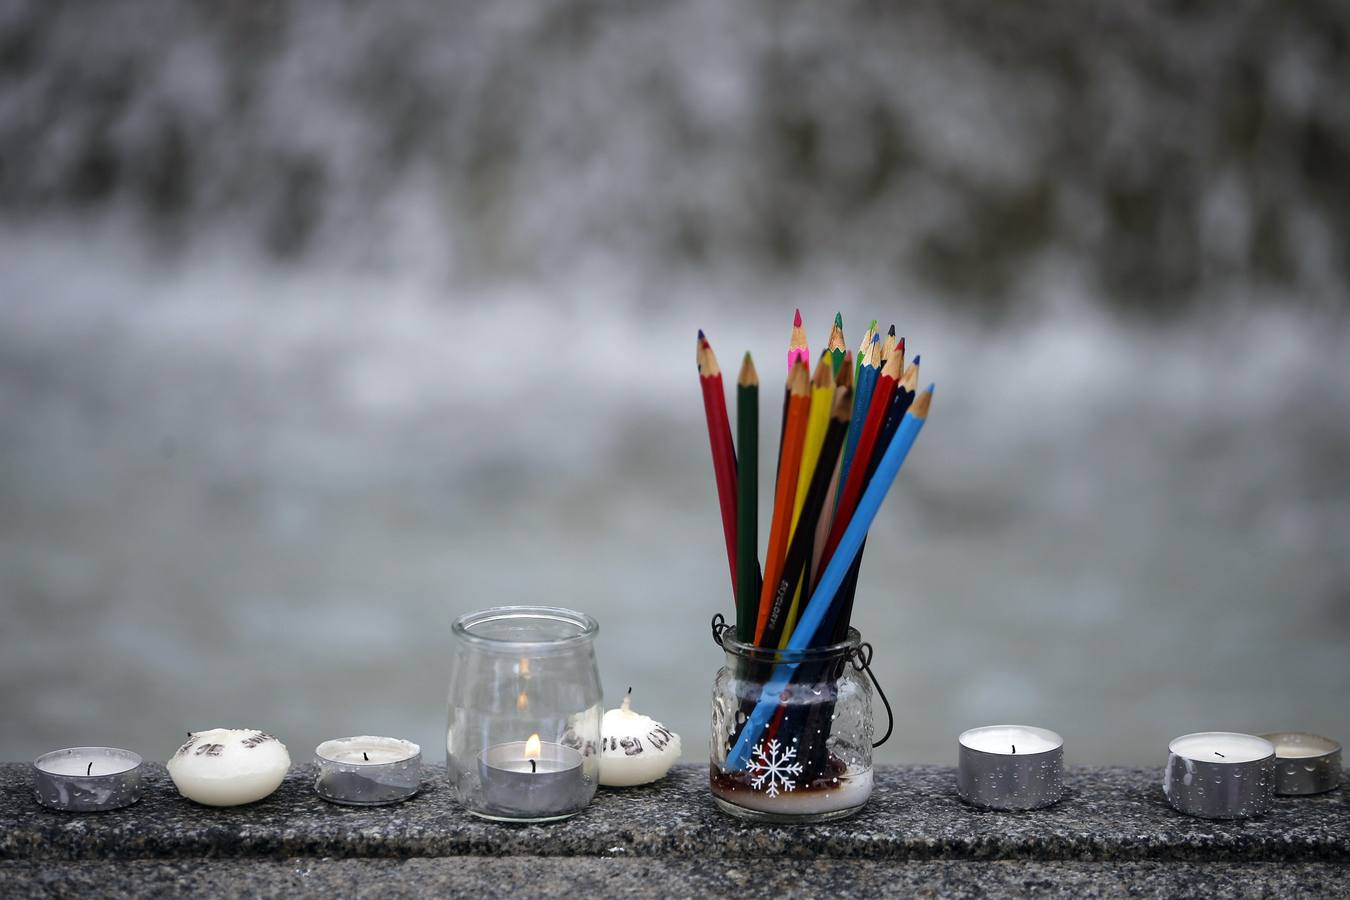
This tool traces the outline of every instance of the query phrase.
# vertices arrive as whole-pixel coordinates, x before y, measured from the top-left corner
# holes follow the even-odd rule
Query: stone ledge
[[[400,860],[164,860],[52,862],[31,860],[0,862],[0,892],[10,896],[132,898],[151,896],[399,897],[466,896],[494,898],[656,896],[681,898],[818,896],[837,898],[869,898],[881,896],[1036,897],[1240,897],[1345,896],[1350,893],[1350,867],[1334,863],[1069,862],[937,860],[744,860],[715,864],[689,859],[612,859],[549,857],[461,857]]]
[[[574,820],[549,826],[503,826],[480,821],[462,812],[453,802],[440,767],[429,767],[424,793],[406,804],[372,809],[339,807],[321,801],[311,792],[312,766],[297,767],[274,796],[248,807],[217,809],[196,806],[178,796],[161,765],[147,765],[144,799],[128,809],[98,814],[64,814],[43,809],[32,799],[28,764],[0,764],[0,860],[252,859],[306,857],[363,858],[413,858],[498,856],[761,860],[861,859],[878,861],[1009,860],[1118,862],[1169,861],[1248,863],[1282,861],[1306,863],[1350,861],[1350,792],[1342,789],[1313,798],[1279,798],[1272,812],[1257,820],[1215,823],[1175,814],[1161,796],[1158,771],[1114,768],[1070,770],[1066,775],[1067,798],[1051,809],[1017,814],[979,811],[956,799],[953,769],[929,766],[879,768],[877,789],[867,809],[850,820],[818,826],[770,827],[744,825],[716,811],[708,792],[706,767],[679,765],[664,782],[643,788],[601,791],[592,806]]]

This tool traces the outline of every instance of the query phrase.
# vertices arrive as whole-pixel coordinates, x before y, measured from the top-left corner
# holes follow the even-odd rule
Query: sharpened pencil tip
[[[705,339],[705,335],[704,331],[700,328],[698,331],[698,338],[701,340]]]
[[[896,326],[893,324],[891,324],[888,331],[888,335],[891,337],[896,337]]]
[[[843,324],[842,320],[842,316],[840,312],[837,312],[835,318],[834,323],[835,327],[842,328]]]
[[[916,354],[914,358],[913,364],[917,366],[921,361],[921,355]]]
[[[879,334],[874,334],[872,338],[872,343],[880,343],[881,338]]]
[[[796,309],[794,316],[794,327],[801,327],[802,323],[802,317],[800,311],[800,309]]]
[[[932,394],[935,390],[935,383],[930,383],[927,389],[927,393]]]

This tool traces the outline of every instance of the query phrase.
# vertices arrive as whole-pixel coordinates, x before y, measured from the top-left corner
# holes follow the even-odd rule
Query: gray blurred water
[[[451,620],[490,603],[554,602],[593,613],[607,697],[634,686],[637,706],[682,733],[691,760],[706,746],[709,684],[720,661],[706,622],[731,604],[692,357],[694,330],[705,327],[725,363],[750,348],[770,381],[796,305],[818,347],[837,308],[854,343],[868,318],[894,321],[939,387],[932,419],[871,535],[855,614],[897,711],[897,732],[881,759],[949,762],[960,729],[1017,720],[1062,731],[1073,763],[1153,763],[1173,735],[1210,728],[1350,733],[1350,554],[1350,370],[1345,366],[1346,104],[1333,94],[1347,67],[1344,16],[1333,6],[1277,15],[1264,8],[1038,6],[1020,15],[938,5],[882,14],[865,5],[770,18],[763,6],[395,4],[339,10],[314,2],[215,10],[206,4],[11,4],[0,25],[0,251],[0,758],[22,758],[58,746],[103,742],[166,757],[185,730],[227,724],[268,729],[302,758],[323,738],[365,731],[411,737],[439,758]]]

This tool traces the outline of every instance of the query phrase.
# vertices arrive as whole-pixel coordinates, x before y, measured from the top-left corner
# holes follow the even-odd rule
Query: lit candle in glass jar
[[[522,818],[543,819],[570,816],[586,805],[590,796],[589,786],[584,778],[582,753],[559,743],[542,741],[537,733],[526,741],[515,741],[493,746],[480,755],[480,777],[486,816],[513,820]]]

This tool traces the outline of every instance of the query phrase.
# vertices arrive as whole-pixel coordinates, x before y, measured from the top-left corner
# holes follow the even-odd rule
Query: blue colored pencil
[[[811,645],[817,630],[835,599],[838,590],[879,509],[925,422],[933,391],[932,385],[911,405],[861,499],[835,553],[831,558],[785,649],[790,652],[804,650]],[[769,681],[763,687],[760,698],[727,759],[726,768],[736,770],[745,769],[753,749],[780,702],[780,696],[798,667],[797,661],[776,664]]]
[[[854,397],[854,407],[840,467],[840,477],[838,494],[842,494],[844,485],[847,479],[849,468],[864,427],[879,372],[880,335],[874,333],[866,359],[859,369]],[[836,495],[836,510],[839,497]]]

